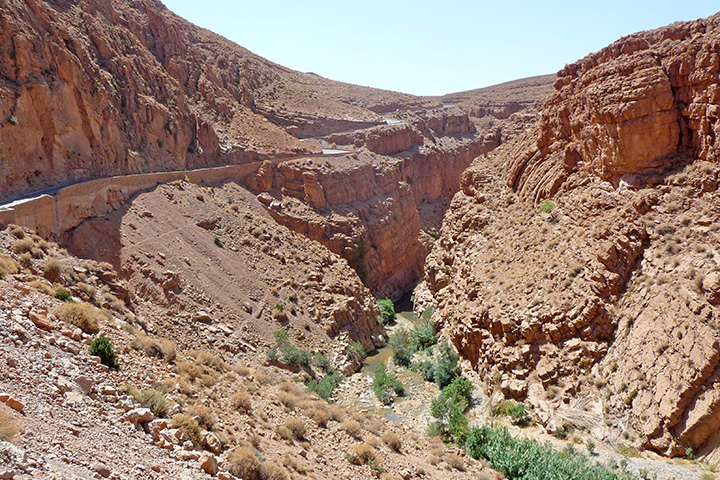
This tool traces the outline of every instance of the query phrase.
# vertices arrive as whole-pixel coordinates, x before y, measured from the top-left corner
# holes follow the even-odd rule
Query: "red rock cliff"
[[[289,154],[318,152],[287,133],[289,117],[295,132],[317,134],[380,123],[383,118],[369,109],[390,102],[412,101],[415,97],[333,82],[311,74],[295,72],[265,60],[215,34],[199,28],[173,14],[157,1],[82,0],[78,2],[29,0],[0,4],[0,196],[4,199],[33,190],[103,176],[143,172],[186,169],[222,163],[238,163],[280,153]]]
[[[718,458],[720,347],[718,297],[719,248],[717,192],[719,171],[717,142],[720,72],[720,14],[709,18],[629,36],[559,72],[555,93],[545,102],[539,121],[523,136],[476,160],[462,179],[462,191],[454,197],[439,238],[426,262],[424,283],[415,293],[421,303],[435,305],[437,320],[471,366],[508,395],[528,400],[537,419],[551,429],[563,426],[561,412],[576,397],[609,416],[628,418],[628,430],[622,440],[605,431],[608,441],[625,441],[670,455],[682,455],[687,446]]]

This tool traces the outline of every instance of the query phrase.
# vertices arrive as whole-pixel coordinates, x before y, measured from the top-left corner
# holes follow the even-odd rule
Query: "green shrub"
[[[349,360],[357,362],[361,362],[367,357],[367,353],[362,344],[356,341],[352,341],[349,346],[346,353]]]
[[[459,374],[458,359],[458,355],[445,339],[437,345],[439,351],[437,355],[430,356],[426,356],[412,365],[412,368],[420,372],[426,381],[433,381],[441,388],[443,388],[451,383],[451,381]]]
[[[60,288],[55,292],[54,296],[55,298],[64,302],[70,302],[72,301],[72,297],[70,293],[66,290],[62,288]]]
[[[282,362],[291,365],[309,366],[312,358],[309,352],[298,348],[289,343],[284,343],[278,347],[281,355]]]
[[[396,320],[396,314],[393,302],[388,299],[378,299],[376,303],[380,309],[382,322],[380,324],[385,325],[390,324]]]
[[[139,400],[142,405],[149,409],[158,417],[165,417],[169,412],[171,405],[162,393],[154,389],[147,389],[140,392]]]
[[[331,369],[331,363],[327,356],[319,352],[315,352],[313,355],[313,363],[318,367],[327,372]]]
[[[421,319],[411,332],[411,336],[413,341],[420,349],[424,349],[434,344],[437,340],[437,334],[433,323],[427,319]]]
[[[472,392],[474,388],[473,384],[469,381],[460,377],[456,377],[452,382],[443,389],[438,397],[431,403],[431,414],[436,420],[430,427],[431,432],[441,435],[447,439],[461,443],[467,434],[468,422],[464,414],[469,405]]]
[[[506,415],[512,418],[514,424],[522,425],[527,423],[527,417],[525,407],[522,403],[518,403],[510,400],[498,404],[492,411],[493,415]]]
[[[539,480],[543,479],[566,480],[631,480],[635,477],[628,473],[618,471],[596,463],[594,464],[585,456],[576,452],[571,446],[560,452],[554,450],[549,443],[542,444],[532,439],[512,437],[506,428],[494,424],[471,428],[464,443],[467,454],[475,459],[483,458],[489,462],[491,467],[503,473],[510,480]]]
[[[539,211],[545,213],[550,213],[554,210],[555,206],[553,202],[549,200],[545,200],[539,207]]]
[[[91,355],[100,357],[101,363],[114,370],[119,370],[120,368],[113,346],[109,339],[103,336],[101,336],[94,339],[89,348],[89,354]]]
[[[214,241],[215,245],[221,248],[225,247],[223,242],[218,236],[214,236]]]
[[[399,329],[391,335],[388,341],[388,346],[394,350],[392,356],[395,363],[402,366],[409,367],[412,361],[413,356],[417,350],[417,346],[414,342],[409,331],[404,329]]]
[[[330,368],[330,371],[319,381],[312,379],[308,381],[306,385],[308,389],[327,401],[329,401],[335,388],[345,377],[338,371]]]
[[[288,341],[289,339],[289,335],[286,329],[280,329],[274,332],[274,336],[278,344],[282,344]],[[282,312],[282,307],[280,304],[280,309]]]
[[[404,395],[404,387],[395,375],[387,373],[387,369],[385,364],[379,364],[375,371],[375,377],[373,383],[373,391],[380,402],[384,404],[389,404],[393,402],[396,396],[400,396]]]
[[[150,389],[140,390],[134,387],[129,387],[123,386],[122,390],[133,397],[136,402],[149,409],[158,417],[165,417],[169,412],[173,404],[167,400],[161,392],[151,388]]]

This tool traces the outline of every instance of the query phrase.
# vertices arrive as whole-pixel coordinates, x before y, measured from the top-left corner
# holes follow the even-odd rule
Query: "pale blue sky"
[[[420,95],[436,95],[482,87],[524,77],[556,72],[564,66],[611,43],[622,36],[683,20],[692,20],[713,15],[720,7],[718,0],[594,1],[507,1],[435,0],[431,1],[379,0],[348,1],[312,0],[272,0],[258,1],[232,0],[163,0],[167,7],[195,24],[211,30],[274,62],[300,71],[313,72],[331,79]]]

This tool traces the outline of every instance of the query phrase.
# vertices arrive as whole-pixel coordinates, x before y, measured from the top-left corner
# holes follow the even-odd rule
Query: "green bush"
[[[158,417],[166,417],[174,403],[168,401],[162,393],[152,388],[143,390],[139,390],[133,387],[122,387],[123,391],[130,395],[140,404],[149,409]]]
[[[318,367],[327,372],[331,369],[331,365],[330,361],[327,356],[319,352],[315,352],[313,355],[313,361],[314,365]]]
[[[64,302],[72,302],[72,297],[70,293],[66,290],[62,288],[60,288],[55,292],[54,296],[55,298]]]
[[[101,363],[115,370],[119,370],[120,368],[117,357],[111,342],[105,336],[101,336],[94,339],[89,348],[89,354],[91,355],[100,357]]]
[[[384,404],[389,404],[393,402],[396,396],[404,396],[404,387],[395,375],[387,373],[387,369],[385,364],[379,364],[375,371],[375,377],[373,383],[373,390],[377,398]]]
[[[431,403],[431,414],[436,420],[431,425],[430,432],[441,435],[448,440],[453,440],[459,443],[463,442],[467,434],[468,426],[468,421],[464,414],[469,405],[472,392],[474,388],[473,384],[469,381],[460,377],[456,377],[452,382],[443,389],[438,397]]]
[[[225,247],[224,246],[224,242],[217,236],[214,236],[214,241],[215,245],[221,248]]]
[[[411,332],[411,336],[414,342],[420,349],[424,349],[434,344],[437,340],[437,334],[433,323],[429,320],[421,319]]]
[[[284,343],[278,347],[281,355],[282,362],[291,365],[309,366],[312,358],[310,353],[304,350],[300,349],[289,343]]]
[[[354,361],[361,362],[367,357],[367,353],[362,344],[356,341],[352,341],[349,346],[346,353],[349,360]]]
[[[319,381],[312,379],[308,381],[306,385],[308,389],[327,401],[329,401],[334,390],[345,377],[338,371],[330,368],[330,371]]]
[[[498,404],[492,411],[493,415],[507,415],[513,419],[513,423],[521,425],[527,423],[527,417],[524,405],[510,400]]]
[[[388,346],[394,350],[392,356],[395,363],[402,366],[409,367],[412,361],[413,356],[417,351],[417,346],[413,341],[410,331],[403,329],[399,329],[391,335],[388,341]]]
[[[443,388],[451,383],[451,381],[459,374],[458,359],[458,355],[445,339],[437,345],[439,351],[437,355],[426,357],[413,364],[412,368],[420,372],[426,381],[433,381],[441,388]]]
[[[637,478],[630,474],[615,470],[597,463],[593,464],[587,457],[576,452],[571,446],[560,452],[554,450],[549,443],[542,444],[532,439],[512,437],[506,428],[494,424],[471,428],[464,443],[467,454],[475,459],[483,458],[489,462],[492,468],[501,472],[510,480],[543,480],[547,479],[562,480],[630,480]]]
[[[545,200],[539,207],[539,211],[543,212],[544,213],[550,213],[554,210],[555,206],[553,202],[549,200]]]
[[[382,322],[380,324],[384,325],[390,324],[396,320],[396,314],[393,302],[388,299],[379,299],[376,303],[380,309]]]
[[[280,329],[274,332],[274,336],[278,344],[281,344],[286,343],[289,339],[289,335],[286,329]],[[282,311],[283,309],[281,304],[279,309]]]

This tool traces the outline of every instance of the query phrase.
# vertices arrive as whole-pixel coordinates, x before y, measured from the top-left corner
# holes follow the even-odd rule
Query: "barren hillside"
[[[454,197],[437,243],[426,263],[425,281],[416,294],[437,307],[437,317],[471,366],[513,398],[525,399],[536,408],[536,419],[550,429],[563,426],[556,413],[575,399],[585,399],[587,411],[623,425],[620,432],[611,428],[598,434],[611,442],[627,441],[674,457],[692,449],[716,456],[715,434],[720,423],[717,379],[719,352],[717,296],[719,206],[717,200],[718,176],[716,136],[717,85],[720,75],[720,16],[629,36],[559,71],[554,93],[542,107],[541,118],[532,131],[477,159],[463,175],[462,192]]]
[[[176,16],[156,0],[7,1],[0,8],[0,200],[12,200],[27,192],[116,175],[123,177],[75,185],[73,195],[31,199],[24,209],[3,208],[3,216],[22,225],[2,225],[0,240],[0,386],[0,478],[218,478],[222,480],[305,478],[501,478],[471,450],[470,428],[484,418],[498,419],[503,405],[521,409],[528,435],[563,434],[575,428],[586,439],[625,452],[647,449],[668,457],[701,455],[706,464],[720,460],[720,332],[719,184],[720,15],[628,36],[558,72],[480,89],[426,98],[346,84],[281,67]],[[382,350],[393,371],[419,380],[410,392],[422,392],[403,406],[421,419],[403,423],[361,409],[369,373],[358,373],[367,353],[389,342],[396,350]],[[423,383],[437,359],[458,357],[469,381],[463,407],[434,439],[424,435],[428,417],[442,418],[431,397],[450,393]],[[388,335],[378,298],[398,299],[412,292],[417,313],[415,345],[402,366],[393,355],[401,349]],[[178,171],[160,182],[128,175],[163,171]],[[189,170],[228,164],[205,177]],[[455,347],[442,347],[434,328]],[[37,225],[44,239],[23,227]]]

